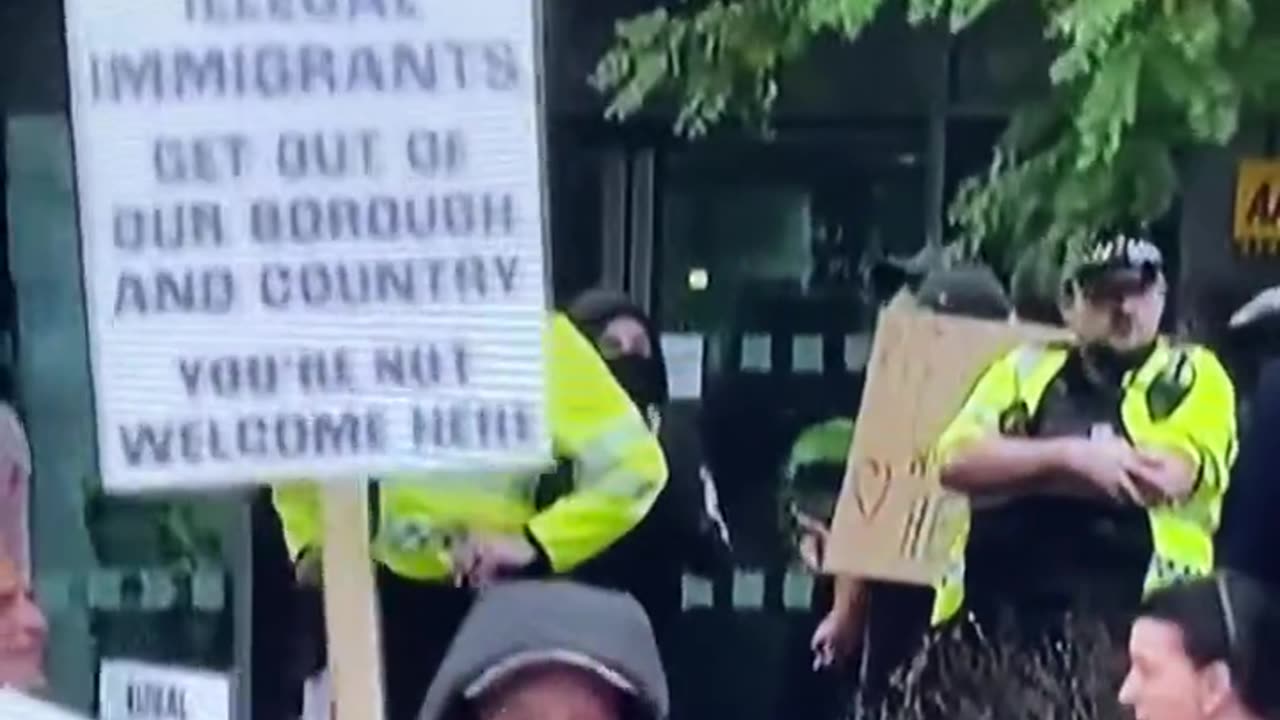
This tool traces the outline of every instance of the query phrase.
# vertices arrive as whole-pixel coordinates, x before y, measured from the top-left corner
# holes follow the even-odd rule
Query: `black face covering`
[[[657,386],[657,375],[653,359],[634,355],[623,355],[606,361],[615,378],[637,406],[643,411],[647,411],[650,407],[659,403],[661,399],[660,390]]]

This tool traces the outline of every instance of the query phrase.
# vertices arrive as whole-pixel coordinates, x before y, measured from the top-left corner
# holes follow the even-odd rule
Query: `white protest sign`
[[[231,718],[232,695],[230,681],[224,676],[209,672],[165,667],[127,660],[104,660],[100,667],[98,692],[100,720],[227,720]]]
[[[533,468],[551,456],[544,411],[543,333],[546,321],[540,101],[535,4],[503,0],[66,0],[69,68],[92,365],[103,481],[110,491],[208,487],[243,480],[362,477],[395,472]]]
[[[0,687],[0,718],[7,720],[88,720],[85,716],[76,714],[57,706],[31,697],[9,688]]]

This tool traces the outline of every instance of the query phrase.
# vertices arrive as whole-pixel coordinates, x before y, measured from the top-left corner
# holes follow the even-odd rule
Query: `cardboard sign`
[[[968,510],[966,499],[941,489],[937,469],[927,460],[935,442],[959,409],[982,370],[1000,355],[1023,342],[1066,338],[1064,330],[939,315],[919,308],[904,294],[881,313],[873,344],[851,452],[826,555],[826,569],[832,573],[930,586],[939,575],[957,531],[956,523]]]
[[[237,482],[314,478],[351,479],[398,472],[537,468],[551,457],[544,405],[545,275],[538,27],[533,0],[341,0],[303,3],[256,0],[68,0],[65,8],[80,220],[102,482],[110,490],[193,489]]]
[[[88,720],[85,716],[73,713],[58,706],[31,697],[9,688],[0,687],[0,718],[7,720]]]
[[[210,672],[160,666],[125,660],[103,660],[99,676],[99,711],[101,720],[230,720],[232,703],[231,682],[224,676]]]
[[[1280,160],[1246,160],[1241,162],[1238,174],[1233,237],[1238,249],[1244,253],[1273,255],[1280,254]]]

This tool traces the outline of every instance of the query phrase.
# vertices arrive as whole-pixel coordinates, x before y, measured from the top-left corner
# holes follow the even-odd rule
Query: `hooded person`
[[[567,315],[591,341],[659,439],[669,466],[669,481],[645,520],[613,546],[578,569],[574,576],[582,581],[631,592],[648,611],[661,645],[667,646],[669,629],[681,611],[681,577],[686,568],[709,576],[728,566],[730,551],[728,531],[720,513],[714,481],[703,463],[697,427],[665,411],[669,399],[666,366],[659,335],[650,318],[624,295],[606,290],[592,290],[580,296],[570,305]]]
[[[670,712],[666,678],[650,624],[640,605],[626,594],[564,581],[516,581],[495,586],[482,593],[457,634],[429,690],[417,720],[666,720]]]

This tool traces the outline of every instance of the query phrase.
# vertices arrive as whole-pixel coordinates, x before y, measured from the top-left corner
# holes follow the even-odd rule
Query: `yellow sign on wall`
[[[1244,160],[1240,166],[1237,184],[1233,238],[1236,245],[1242,252],[1254,254],[1280,255],[1280,160]]]

